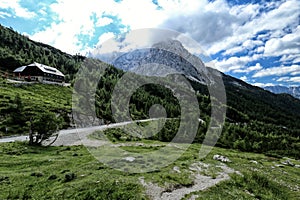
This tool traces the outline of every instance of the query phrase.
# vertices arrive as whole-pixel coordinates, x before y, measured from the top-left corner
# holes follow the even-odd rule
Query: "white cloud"
[[[287,55],[283,55],[280,59],[279,61],[283,63],[292,63],[294,64],[300,62],[300,54],[289,54]]]
[[[82,48],[87,49],[86,45],[79,42],[78,36],[83,34],[92,37],[95,33],[95,26],[104,26],[114,22],[109,17],[103,17],[109,15],[118,17],[123,25],[128,26],[132,29],[147,27],[156,27],[160,22],[166,18],[165,13],[157,9],[157,6],[150,0],[141,1],[129,0],[124,0],[118,3],[112,0],[108,1],[104,0],[88,0],[84,2],[80,1],[66,0],[58,0],[58,1],[50,5],[51,11],[57,14],[59,22],[51,24],[51,26],[42,31],[33,34],[32,39],[47,43],[63,50],[69,53],[76,53],[82,50]],[[95,23],[92,16],[96,16],[97,21]],[[127,32],[126,28],[120,31]],[[101,40],[101,35],[99,37]]]
[[[294,33],[287,34],[282,37],[278,38],[272,38],[266,42],[265,47],[265,52],[264,50],[265,55],[270,56],[278,56],[288,54],[300,54],[300,47],[299,49],[300,43],[300,25],[298,25],[296,29],[292,32]]]
[[[239,73],[248,73],[253,71],[257,71],[262,69],[262,65],[261,67],[260,63],[256,63],[256,64],[255,66],[251,66],[243,69],[237,69],[232,72]]]
[[[271,83],[263,83],[255,82],[257,83],[252,83],[252,85],[263,88],[269,86],[275,86],[275,84]]]
[[[259,59],[263,56],[259,54],[255,54],[251,56],[243,56],[239,57],[235,56],[229,57],[231,58],[220,60],[222,61],[214,60],[214,62],[215,68],[223,72],[228,72],[230,71],[239,72],[239,70],[246,70],[245,67],[245,65],[249,62],[251,62]],[[251,71],[254,71],[259,66],[255,66],[250,68]]]
[[[293,63],[300,63],[300,54],[296,55],[298,56],[293,60]]]
[[[263,53],[264,51],[264,46],[259,46],[261,47],[257,47],[254,51],[254,53],[259,54]]]
[[[248,80],[246,76],[244,76],[240,77],[241,80],[246,81]]]
[[[296,83],[300,83],[300,77],[298,76],[294,77],[281,77],[276,80],[278,82],[287,82],[292,83],[290,82]]]
[[[300,71],[295,71],[293,72],[289,73],[293,76],[300,75]]]
[[[0,18],[2,18],[11,17],[12,15],[6,12],[4,12],[0,11]]]
[[[300,70],[300,66],[298,65],[291,65],[293,66],[288,66],[274,67],[263,69],[255,73],[252,77],[254,78],[270,76],[279,76],[286,75],[292,73],[299,72]]]
[[[58,25],[67,33],[61,33],[65,38],[68,33],[71,38],[75,38],[82,34],[86,34],[92,37],[95,33],[95,26],[104,26],[115,22],[112,18],[106,17],[111,15],[118,18],[124,26],[132,29],[162,27],[178,31],[198,41],[202,47],[210,55],[225,49],[225,55],[230,55],[247,50],[254,52],[254,54],[260,54],[265,52],[265,56],[273,55],[272,50],[269,46],[263,47],[263,41],[273,38],[284,38],[285,34],[282,30],[289,25],[295,34],[295,24],[298,20],[300,4],[298,0],[286,0],[258,4],[250,4],[229,6],[225,0],[217,0],[210,2],[207,0],[191,0],[187,1],[171,0],[158,0],[159,8],[150,0],[125,0],[118,2],[111,0],[88,0],[84,2],[71,0],[58,0],[49,7],[53,12],[57,14],[60,21],[47,29],[53,29],[36,33],[34,38],[43,42],[52,41],[52,45],[58,44],[57,40],[61,40],[59,34],[50,35],[49,32],[53,32]],[[55,47],[64,46],[63,50],[67,50],[74,49],[74,42],[67,40],[64,44]],[[287,44],[285,53],[289,53],[288,48],[294,39],[287,35],[284,40]],[[268,29],[270,32],[263,35],[259,35],[257,39],[254,39],[257,33]],[[76,50],[86,45],[84,44],[77,44]],[[193,53],[197,51],[195,48],[189,48]],[[270,11],[259,12],[269,7]],[[96,16],[97,21],[94,23],[92,16]],[[75,43],[79,42],[77,37]],[[73,30],[66,30],[71,27]],[[121,31],[126,32],[127,28]],[[47,37],[46,41],[42,40]],[[9,2],[9,0],[3,0]]]
[[[293,29],[297,28],[295,26],[299,21],[298,17],[300,8],[300,2],[296,0],[290,0],[286,1],[281,1],[266,3],[262,3],[261,5],[255,4],[249,4],[245,6],[233,6],[229,9],[227,5],[224,9],[226,13],[228,9],[231,17],[222,22],[216,23],[214,21],[214,26],[212,27],[207,26],[205,21],[201,22],[199,17],[198,28],[203,29],[209,33],[213,33],[215,29],[221,30],[220,35],[210,41],[206,46],[207,50],[210,54],[214,54],[222,50],[227,50],[231,53],[229,49],[239,50],[235,47],[238,47],[246,41],[254,37],[259,32],[268,30],[271,33],[267,33],[258,37],[256,41],[263,40],[267,40],[271,37],[287,35],[282,31],[286,26],[290,26]],[[270,8],[270,7],[274,8],[270,11],[264,11],[261,15],[257,15],[257,11],[260,9]],[[200,35],[198,36],[199,42],[205,43],[205,38]],[[219,13],[214,13],[213,18],[218,18]],[[252,12],[247,12],[249,8],[246,7],[252,7]],[[222,26],[225,22],[226,26]],[[210,36],[214,38],[214,34]],[[263,52],[260,47],[260,52]],[[239,49],[243,51],[243,48]],[[220,38],[223,40],[218,40]],[[187,27],[187,31],[189,31]]]
[[[275,80],[278,82],[286,82],[291,78],[289,77],[283,76],[285,77],[281,77]]]
[[[70,53],[74,54],[80,52],[83,47],[79,42],[78,38],[76,37],[77,31],[78,30],[76,25],[68,23],[60,22],[62,23],[56,24],[54,23],[43,31],[37,33],[31,36],[32,39],[38,41],[46,43],[52,45],[61,50]]]
[[[0,8],[5,9],[12,9],[17,17],[28,18],[32,18],[36,16],[37,15],[33,12],[28,11],[28,9],[24,8],[20,5],[20,0],[1,0],[0,3]]]
[[[187,34],[204,46],[210,44],[217,43],[225,39],[229,36],[233,35],[235,28],[235,24],[238,24],[240,20],[237,16],[230,13],[230,8],[226,2],[222,0],[217,0],[210,3],[207,1],[200,1],[203,3],[198,6],[200,7],[195,6],[196,12],[187,12],[183,13],[182,12],[173,15],[161,25],[161,27],[174,29],[185,34]]]
[[[111,32],[108,32],[103,34],[99,37],[98,41],[99,41],[97,45],[101,45],[103,43],[108,40],[112,40],[115,36],[115,34]]]
[[[295,82],[300,83],[300,77],[291,77],[289,81],[291,82]]]

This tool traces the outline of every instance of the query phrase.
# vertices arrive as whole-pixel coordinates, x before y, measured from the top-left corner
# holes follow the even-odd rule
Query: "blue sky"
[[[256,86],[275,85],[300,85],[300,0],[278,0],[274,1],[266,0],[147,0],[49,0],[42,1],[38,0],[0,0],[0,23],[5,26],[10,27],[34,40],[46,43],[71,54],[79,53],[85,54],[108,39],[133,30],[143,28],[165,28],[177,31],[197,41],[203,49],[212,59],[205,64],[216,68],[225,73],[241,79]],[[186,46],[192,53],[198,54],[197,49],[190,49]]]

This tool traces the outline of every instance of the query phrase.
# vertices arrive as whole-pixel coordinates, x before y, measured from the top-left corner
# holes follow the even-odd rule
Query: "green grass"
[[[37,115],[42,112],[47,111],[58,113],[62,114],[66,122],[64,128],[68,127],[70,118],[66,115],[71,112],[71,104],[72,88],[54,85],[40,84],[32,84],[24,85],[8,83],[4,80],[0,82],[0,136],[5,134],[10,135],[29,133],[27,132],[28,127],[21,127],[16,124],[8,124],[2,123],[12,113],[7,109],[13,105],[15,97],[18,95],[20,96],[22,103],[24,107],[23,111],[28,121],[30,115],[33,116]],[[8,130],[6,134],[5,128],[8,127]]]
[[[233,150],[229,150],[218,148],[214,148],[210,154],[204,159],[199,159],[198,154],[201,145],[195,144],[191,145],[176,161],[167,166],[152,172],[138,174],[122,172],[111,168],[101,163],[93,157],[87,149],[83,146],[61,147],[33,147],[23,143],[16,142],[0,144],[0,199],[149,199],[145,194],[145,190],[140,183],[139,178],[144,176],[145,181],[154,183],[166,189],[167,192],[173,188],[190,187],[194,184],[189,168],[194,163],[201,162],[211,165],[207,169],[200,173],[214,177],[221,169],[217,167],[221,162],[212,159],[214,154],[220,154],[228,157],[233,161],[227,165],[236,170],[241,172],[244,176],[232,174],[230,180],[221,182],[216,186],[204,191],[195,192],[186,196],[187,200],[192,194],[198,195],[200,199],[300,199],[299,187],[300,169],[295,167],[285,166],[284,168],[272,167],[284,160],[265,156],[261,154],[245,153]],[[122,148],[126,150],[140,153],[141,157],[145,153],[158,150],[155,148],[149,148],[152,144],[164,146],[166,143],[154,141],[145,141],[145,147],[139,147],[127,146]],[[181,172],[177,174],[173,169],[175,166],[179,168]],[[293,163],[300,164],[300,161],[292,160]],[[249,161],[256,160],[258,165]],[[159,162],[159,160],[152,160],[152,162]],[[108,147],[101,147],[108,150]]]
[[[47,148],[39,147],[31,147],[21,143],[8,143],[0,145],[1,152],[0,156],[1,160],[0,167],[1,175],[0,180],[0,199],[141,199],[145,198],[142,192],[143,188],[137,183],[135,178],[108,168],[103,165],[93,158],[84,147],[80,146],[76,147],[51,147]]]
[[[25,109],[34,108],[37,110],[41,109],[58,110],[63,109],[67,109],[71,110],[71,102],[72,88],[54,85],[42,84],[35,84],[23,85],[7,83],[0,83],[0,93],[1,105],[4,106],[12,100],[19,94],[24,103]]]

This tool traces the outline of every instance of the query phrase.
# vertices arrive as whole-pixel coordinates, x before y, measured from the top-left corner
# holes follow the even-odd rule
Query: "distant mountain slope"
[[[281,86],[277,85],[279,86],[267,86],[263,88],[273,93],[278,94],[289,94],[299,99],[300,99],[300,87],[291,87]]]
[[[263,123],[273,124],[277,126],[281,126],[295,128],[300,128],[300,100],[296,99],[291,96],[274,94],[261,88],[253,86],[233,77],[222,73],[222,75],[226,91],[227,99],[227,119],[229,122],[240,123],[252,121],[259,121]],[[219,71],[204,66],[203,62],[197,57],[189,53],[182,45],[179,41],[171,40],[158,43],[153,45],[152,48],[132,51],[132,52],[122,55],[114,60],[113,64],[122,70],[145,74],[145,69],[140,65],[152,63],[158,63],[159,65],[152,64],[147,67],[146,74],[157,76],[156,71],[160,71],[160,67],[164,65],[168,66],[176,72],[185,75],[191,82],[194,88],[203,94],[209,95],[207,87],[205,85],[211,81],[211,75]],[[188,62],[183,59],[179,56],[197,59],[199,60],[193,63],[198,63],[197,69]],[[175,54],[169,52],[177,52]]]
[[[74,75],[77,71],[79,67],[81,62],[85,57],[77,55],[73,56],[63,52],[51,46],[31,40],[27,37],[18,33],[12,29],[0,25],[0,70],[7,72],[12,72],[16,68],[20,66],[36,62],[51,66],[56,68],[63,72],[66,76],[67,81],[72,80]]]
[[[240,80],[227,75],[223,74],[223,78],[226,89],[227,97],[227,101],[228,105],[245,114],[252,120],[257,120],[262,122],[294,128],[295,127],[300,128],[300,100],[293,97],[289,95],[275,94],[258,87],[248,84]]]

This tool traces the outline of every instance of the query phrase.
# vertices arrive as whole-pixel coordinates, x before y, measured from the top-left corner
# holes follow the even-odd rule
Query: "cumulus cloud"
[[[260,39],[254,40],[252,39],[255,34],[262,30],[278,30],[289,24],[295,20],[295,11],[297,7],[297,0],[291,0],[287,2],[281,1],[276,3],[250,4],[230,6],[225,0],[219,0],[211,1],[205,0],[201,1],[195,0],[186,1],[168,0],[158,0],[159,8],[150,0],[137,1],[133,0],[124,0],[119,2],[99,0],[89,0],[84,2],[69,0],[60,0],[50,5],[51,10],[58,15],[60,22],[55,25],[62,23],[67,27],[72,26],[76,31],[72,32],[71,38],[79,34],[86,34],[93,35],[95,26],[104,26],[114,22],[113,19],[104,16],[116,16],[123,24],[131,29],[160,27],[173,29],[190,36],[194,39],[202,44],[204,49],[210,54],[218,53],[218,51],[225,50],[227,55],[237,53],[246,49],[252,49],[263,44]],[[260,9],[268,7],[271,11],[260,14]],[[38,35],[50,35],[46,32],[42,31]],[[97,21],[94,23],[91,16],[96,16]],[[258,48],[257,53],[263,52],[263,48]]]
[[[106,41],[108,40],[112,40],[115,36],[116,35],[112,32],[107,32],[103,34],[99,37],[98,42],[99,40],[98,45],[100,45]]]
[[[285,77],[281,77],[277,79],[274,79],[278,82],[289,82],[287,81],[291,78],[289,77],[283,76]]]
[[[32,38],[32,39],[52,45],[60,49],[69,53],[73,53],[74,54],[80,52],[81,48],[83,47],[79,42],[78,38],[76,37],[77,31],[73,28],[77,28],[75,24],[69,23],[61,23],[57,24],[53,23],[51,26],[40,32],[36,33],[30,37]]]
[[[274,67],[263,69],[255,73],[252,77],[254,78],[270,76],[279,76],[286,75],[291,73],[300,72],[300,66],[298,65],[293,65],[289,66]]]
[[[284,35],[283,37],[276,38],[272,38],[266,42],[264,51],[265,55],[270,56],[270,55],[274,56],[278,56],[292,54],[300,54],[300,47],[299,49],[300,43],[300,25],[297,26],[297,27],[292,33]]]
[[[240,77],[241,80],[246,81],[248,80],[246,76],[244,76]]]
[[[12,15],[6,12],[4,12],[0,11],[0,18],[2,18],[11,17]]]
[[[292,82],[300,83],[300,77],[291,77],[289,81]]]
[[[223,72],[228,72],[232,71],[236,72],[240,72],[245,71],[243,72],[258,70],[256,69],[261,67],[257,66],[249,67],[247,71],[247,69],[245,69],[247,63],[258,60],[259,59],[263,56],[259,54],[255,54],[251,56],[240,56],[242,57],[234,56],[230,57],[227,59],[222,59],[221,61],[215,60],[213,61],[216,69],[217,69]],[[259,65],[261,64],[256,64]]]
[[[232,72],[239,73],[248,73],[253,71],[257,71],[262,69],[262,65],[261,67],[260,63],[256,63],[256,64],[255,66],[251,66],[243,69],[237,69]]]
[[[300,77],[298,76],[294,76],[296,77],[281,77],[276,80],[278,82],[293,83],[300,83]]]
[[[25,8],[20,5],[20,0],[1,0],[0,3],[0,8],[5,9],[12,9],[14,13],[17,17],[28,18],[32,18],[36,16],[37,15],[33,12],[32,12]]]
[[[228,4],[224,1],[220,0],[215,1],[210,3],[207,1],[201,1],[204,3],[198,7],[196,12],[187,13],[180,13],[172,16],[161,25],[161,27],[174,29],[180,32],[187,34],[197,41],[204,45],[215,43],[224,39],[229,36],[233,35],[235,28],[234,24],[237,24],[240,20],[237,16],[230,13],[230,9]]]
[[[269,86],[275,86],[275,84],[271,83],[264,83],[254,82],[256,83],[252,83],[252,85],[263,88]]]

